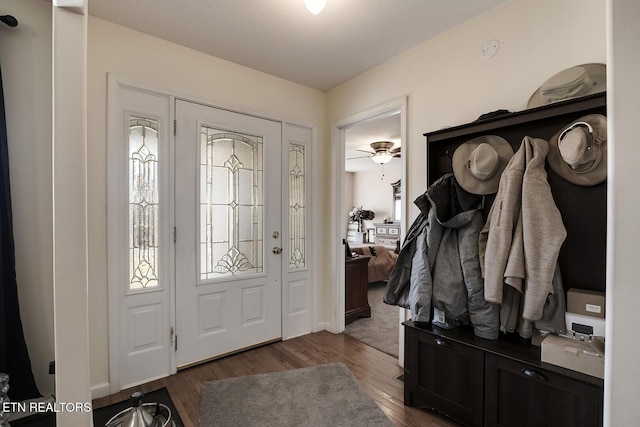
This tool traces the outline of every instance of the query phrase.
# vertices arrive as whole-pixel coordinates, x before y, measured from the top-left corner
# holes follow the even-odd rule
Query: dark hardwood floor
[[[342,362],[347,366],[392,422],[397,426],[434,427],[456,427],[458,424],[437,414],[404,406],[403,401],[403,383],[396,378],[404,371],[399,367],[396,359],[349,336],[322,331],[285,341],[270,344],[183,370],[174,375],[108,396],[93,401],[93,407],[98,408],[127,399],[133,391],[139,390],[148,392],[166,386],[178,412],[186,427],[199,426],[200,397],[201,387],[204,382],[212,380],[292,369],[335,362]]]

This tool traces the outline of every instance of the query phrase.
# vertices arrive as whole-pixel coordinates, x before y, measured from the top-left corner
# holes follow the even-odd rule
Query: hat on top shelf
[[[452,158],[452,168],[456,180],[463,189],[470,193],[478,195],[485,195],[497,192],[501,174],[514,153],[513,148],[504,138],[494,135],[484,135],[465,142],[456,149]]]
[[[550,150],[547,156],[547,160],[553,171],[566,180],[574,184],[582,186],[592,186],[603,182],[607,175],[607,120],[605,116],[600,114],[590,114],[582,117],[557,132],[549,141]]]
[[[537,107],[557,102],[606,91],[606,68],[605,64],[597,63],[590,63],[576,66],[563,70],[546,80],[533,94],[528,101],[527,108]]]

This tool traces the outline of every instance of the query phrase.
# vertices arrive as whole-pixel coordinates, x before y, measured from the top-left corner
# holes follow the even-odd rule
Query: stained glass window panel
[[[305,186],[305,146],[297,144],[289,144],[289,237],[290,241],[289,266],[290,269],[302,268],[306,266],[305,255],[306,242],[305,227],[305,201],[306,197]]]
[[[258,273],[263,271],[262,236],[262,146],[263,142],[261,137],[239,134],[201,126],[200,169],[200,279],[203,280]]]
[[[129,123],[129,253],[129,289],[133,290],[138,289],[153,288],[159,286],[158,269],[158,225],[159,203],[158,166],[158,121],[140,117],[131,117]]]

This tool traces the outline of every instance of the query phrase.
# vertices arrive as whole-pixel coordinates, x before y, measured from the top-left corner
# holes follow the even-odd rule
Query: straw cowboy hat
[[[470,193],[478,195],[485,195],[497,192],[501,174],[510,159],[514,154],[513,148],[504,138],[494,135],[485,135],[465,142],[456,149],[452,158],[452,165],[455,178],[462,188]]]
[[[592,186],[603,182],[607,175],[607,121],[605,116],[598,114],[592,114],[580,118],[559,131],[549,141],[550,150],[547,156],[548,162],[553,171],[566,180],[574,184],[582,186]]]
[[[598,93],[606,90],[606,68],[605,64],[595,63],[589,63],[576,66],[566,69],[554,75],[548,79],[533,93],[528,102],[527,108],[532,108],[556,102],[588,95]]]

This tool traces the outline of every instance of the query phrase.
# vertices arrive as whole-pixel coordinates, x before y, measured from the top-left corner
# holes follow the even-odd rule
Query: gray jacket
[[[481,273],[478,251],[478,235],[484,224],[481,213],[482,197],[470,194],[462,189],[451,174],[446,174],[438,180],[421,196],[414,202],[420,209],[421,213],[409,229],[385,291],[384,302],[410,309],[412,321],[420,323],[431,321],[431,305],[434,309],[433,323],[441,327],[450,328],[473,323],[475,336],[497,340],[499,332],[499,306],[484,301],[484,284]]]

